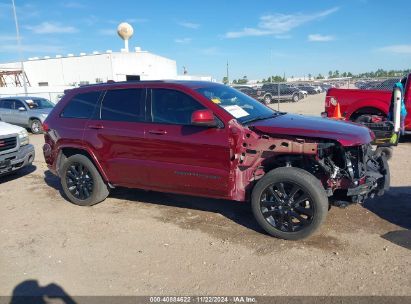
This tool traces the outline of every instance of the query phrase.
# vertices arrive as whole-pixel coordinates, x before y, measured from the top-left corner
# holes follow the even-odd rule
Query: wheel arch
[[[353,120],[359,116],[359,114],[374,114],[383,113],[385,116],[388,111],[389,107],[388,103],[381,100],[375,99],[377,100],[362,99],[364,100],[359,100],[346,109],[345,112],[347,113],[346,117],[347,117],[351,120]],[[371,111],[372,112],[367,112],[367,111]]]
[[[29,118],[29,122],[34,121],[32,120],[37,120],[41,122],[41,119],[35,116],[30,116]]]
[[[383,110],[376,107],[362,107],[364,108],[360,108],[352,113],[350,116],[350,120],[354,121],[360,116],[364,114],[378,115],[386,117],[386,113]]]
[[[73,155],[79,154],[87,157],[93,163],[105,182],[109,182],[108,176],[106,174],[104,170],[93,152],[83,147],[77,146],[60,146],[57,158],[56,166],[56,170],[60,176],[59,171],[64,160]]]

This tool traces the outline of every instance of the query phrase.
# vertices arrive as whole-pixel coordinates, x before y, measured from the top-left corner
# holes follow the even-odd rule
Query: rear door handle
[[[167,134],[167,131],[165,130],[149,130],[148,133],[156,135],[163,135]]]
[[[91,129],[104,129],[104,126],[100,124],[96,124],[94,125],[88,125],[88,128]]]

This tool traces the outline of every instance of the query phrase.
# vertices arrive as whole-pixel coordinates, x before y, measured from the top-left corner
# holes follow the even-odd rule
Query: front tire
[[[293,103],[294,102],[298,102],[299,100],[299,96],[296,94],[294,94],[292,98]]]
[[[43,133],[42,125],[41,121],[37,119],[34,119],[30,121],[30,129],[33,134],[39,134]]]
[[[381,156],[384,155],[388,161],[389,160],[392,158],[393,154],[393,148],[391,147],[377,147],[375,153],[377,156]]]
[[[98,203],[104,200],[109,194],[109,190],[102,178],[99,172],[89,158],[83,155],[78,154],[69,157],[65,160],[61,169],[61,182],[64,193],[71,202],[77,205],[84,206],[90,206]]]
[[[275,237],[288,240],[296,240],[305,238],[313,234],[325,220],[329,208],[328,198],[321,183],[316,177],[304,170],[292,167],[282,167],[271,171],[258,181],[253,190],[251,202],[253,214],[258,223],[266,232]]]
[[[264,96],[264,100],[263,98],[265,104],[267,105],[271,103],[272,99],[270,95],[268,95]]]

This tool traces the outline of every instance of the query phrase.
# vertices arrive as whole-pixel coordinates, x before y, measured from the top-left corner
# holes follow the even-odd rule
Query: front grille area
[[[12,149],[16,147],[17,143],[17,137],[11,137],[7,138],[0,138],[0,152],[6,151]]]

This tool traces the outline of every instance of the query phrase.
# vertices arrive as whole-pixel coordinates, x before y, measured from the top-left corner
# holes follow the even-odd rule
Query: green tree
[[[224,76],[222,82],[227,85],[229,82],[228,77],[225,76],[225,78]]]
[[[333,78],[337,78],[340,77],[340,74],[338,70],[335,70],[333,74]]]

